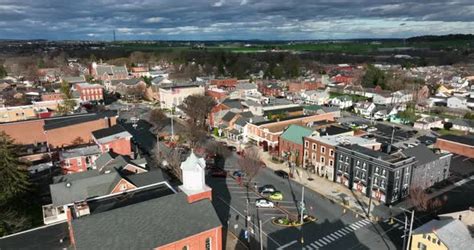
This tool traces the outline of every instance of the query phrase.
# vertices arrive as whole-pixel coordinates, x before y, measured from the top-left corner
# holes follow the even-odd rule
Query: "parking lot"
[[[451,160],[450,171],[451,176],[456,176],[461,178],[465,178],[474,174],[474,159],[459,155],[455,154],[454,153]]]

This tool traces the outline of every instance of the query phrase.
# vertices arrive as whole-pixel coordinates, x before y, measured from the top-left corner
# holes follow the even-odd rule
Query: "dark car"
[[[237,151],[237,148],[233,146],[227,146],[227,148],[231,151]]]
[[[276,191],[276,188],[272,185],[268,185],[270,184],[266,185],[265,185],[259,188],[259,192],[262,194],[267,193],[272,193]]]
[[[223,178],[227,177],[227,172],[224,170],[217,168],[213,168],[211,171],[211,176],[214,177],[219,177]]]
[[[243,171],[237,170],[238,171],[234,171],[233,174],[234,177],[244,177],[245,175],[245,173]]]
[[[289,177],[288,173],[282,170],[277,170],[275,171],[274,172],[274,173],[282,178],[286,179],[290,178]]]

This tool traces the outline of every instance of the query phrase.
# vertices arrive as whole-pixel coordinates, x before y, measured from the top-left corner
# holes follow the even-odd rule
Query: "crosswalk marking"
[[[331,240],[330,242],[327,238],[326,240],[326,237],[325,237],[321,239],[321,241],[326,243],[327,244],[331,242]]]
[[[314,244],[315,244],[319,247],[323,247],[325,245],[323,245],[317,241],[315,241]]]
[[[335,239],[330,235],[325,236],[332,241],[336,240],[338,238]]]
[[[309,244],[316,249],[320,248],[314,243]]]
[[[321,243],[324,247],[327,243],[321,239],[319,239],[320,245]]]
[[[359,228],[354,225],[350,225],[348,226],[354,230],[358,229]]]
[[[343,237],[343,235],[342,234],[338,232],[336,232],[332,233],[339,237]]]
[[[401,230],[405,227],[401,225],[397,228],[400,230]]]
[[[353,225],[357,226],[358,227],[363,226],[363,223],[360,221],[357,222],[352,224]]]
[[[308,245],[309,246],[304,247],[310,250],[314,249],[312,248]]]

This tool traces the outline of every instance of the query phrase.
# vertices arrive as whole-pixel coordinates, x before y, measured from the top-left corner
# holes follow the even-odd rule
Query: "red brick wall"
[[[122,192],[126,190],[136,189],[135,188],[137,187],[132,184],[124,179],[121,179],[114,188],[111,192],[111,194]],[[122,188],[122,184],[124,187],[126,188]]]
[[[44,101],[53,101],[62,100],[63,98],[63,94],[61,93],[45,93],[47,94],[42,94],[41,96],[41,100]]]
[[[217,85],[217,87],[231,88],[235,88],[235,87],[237,84],[237,79],[229,78],[231,79],[214,79],[210,81],[211,85]]]
[[[293,154],[294,152],[298,152],[297,165],[302,165],[303,161],[303,145],[298,144],[290,141],[285,140],[280,137],[279,146],[279,155],[282,156],[286,151],[286,153],[290,152]]]
[[[132,154],[131,142],[130,139],[127,139],[123,138],[121,139],[115,140],[111,142],[104,144],[100,145],[101,150],[103,153],[107,151],[106,149],[106,145],[108,145],[110,151],[122,155],[127,155],[131,156]]]
[[[86,161],[85,157],[78,157],[74,158],[71,158],[61,161],[61,167],[64,174],[68,174],[80,172],[87,171]],[[66,164],[67,160],[69,160],[69,166],[68,168]],[[78,159],[81,159],[81,163],[79,166],[78,162]]]
[[[220,226],[213,229],[194,235],[176,242],[171,243],[164,246],[158,246],[154,249],[159,250],[182,250],[187,245],[189,250],[206,250],[205,245],[207,238],[211,238],[211,250],[222,250],[222,227]]]
[[[37,142],[46,142],[46,136],[43,131],[44,120],[29,120],[31,121],[26,121],[0,124],[0,131],[4,131],[7,134],[19,144],[33,144]]]
[[[313,153],[316,154],[315,162],[317,162],[321,163],[321,156],[323,156],[325,160],[324,165],[329,166],[330,166],[329,161],[332,160],[332,164],[331,168],[335,166],[335,148],[331,145],[320,142],[320,141],[309,138],[305,138],[305,143],[308,142],[308,146],[306,148],[304,145],[304,149],[307,150],[308,154],[306,160],[307,158],[309,162],[313,162],[312,157]],[[325,151],[323,154],[321,151],[321,146],[325,147]],[[313,143],[316,144],[316,150],[313,150]],[[333,150],[333,154],[334,155],[330,156],[330,151]]]
[[[323,87],[322,83],[318,82],[296,82],[294,83],[289,83],[288,86],[288,91],[294,93],[299,92],[302,90],[315,90],[319,88],[319,87]]]
[[[192,195],[188,196],[187,195],[187,199],[188,203],[192,203],[200,200],[207,199],[212,200],[212,190],[208,190],[210,191],[207,191]]]
[[[108,119],[100,119],[97,120],[65,127],[49,130],[47,132],[47,141],[51,147],[62,147],[72,145],[72,142],[78,138],[80,138],[85,142],[92,142],[92,132],[99,129],[108,128]],[[111,118],[114,124],[115,122],[115,118]]]
[[[442,150],[457,154],[471,158],[474,158],[474,146],[471,146],[454,142],[453,142],[438,138],[436,142],[435,147],[436,147]]]

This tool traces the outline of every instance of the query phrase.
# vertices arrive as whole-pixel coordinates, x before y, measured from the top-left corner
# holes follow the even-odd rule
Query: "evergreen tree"
[[[28,181],[28,176],[26,170],[26,164],[19,160],[17,152],[19,151],[17,146],[14,142],[5,132],[1,132],[0,135],[0,205],[5,202],[23,193],[27,190],[29,184]]]

